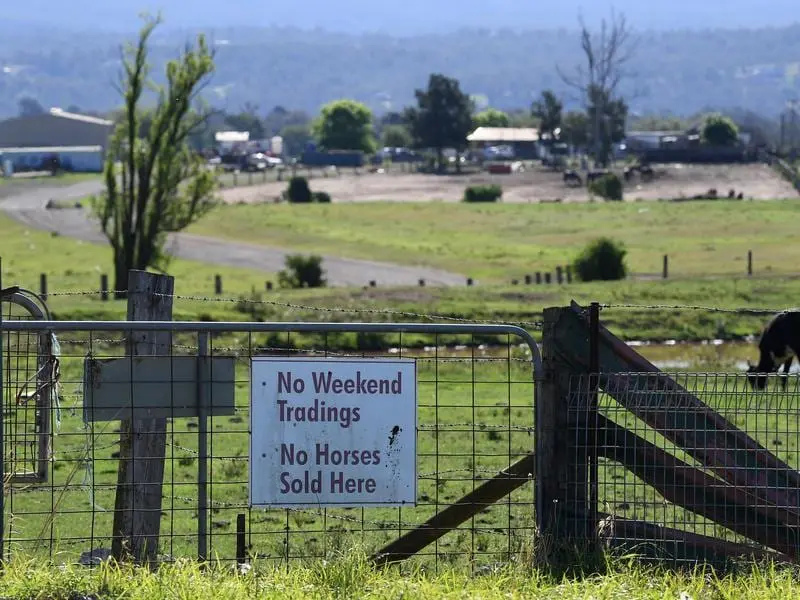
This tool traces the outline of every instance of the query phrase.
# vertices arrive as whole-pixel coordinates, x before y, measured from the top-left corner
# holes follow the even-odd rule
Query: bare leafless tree
[[[637,49],[639,40],[635,35],[624,16],[612,10],[610,20],[602,19],[599,32],[593,33],[587,26],[583,18],[579,17],[581,47],[585,62],[576,66],[571,74],[557,67],[559,75],[563,82],[577,92],[587,109],[594,104],[594,114],[593,125],[594,131],[595,159],[602,161],[601,120],[606,113],[606,105],[618,99],[620,82],[631,75],[629,64]]]

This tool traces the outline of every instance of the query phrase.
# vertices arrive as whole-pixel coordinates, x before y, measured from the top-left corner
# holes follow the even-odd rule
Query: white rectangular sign
[[[416,443],[417,397],[416,364],[413,359],[353,359],[253,357],[251,366],[250,505],[255,506],[295,507],[300,506],[401,506],[416,504]]]

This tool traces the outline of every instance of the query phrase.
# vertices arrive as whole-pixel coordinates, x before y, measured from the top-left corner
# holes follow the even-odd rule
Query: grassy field
[[[23,286],[39,292],[39,273],[45,273],[48,278],[48,288],[50,292],[85,290],[100,290],[100,274],[113,275],[111,248],[65,238],[24,227],[5,215],[0,214],[0,237],[3,241],[1,251],[3,284]],[[218,268],[197,262],[175,259],[168,266],[168,271],[175,276],[183,293],[210,295],[214,288],[214,274],[222,272]],[[264,288],[264,281],[275,276],[241,269],[225,268],[225,292],[233,296]],[[52,301],[55,308],[60,305],[59,300]]]
[[[336,558],[357,544],[371,552],[472,489],[487,474],[496,472],[532,447],[532,385],[525,353],[518,346],[478,352],[479,362],[464,361],[472,352],[435,349],[443,344],[471,343],[472,338],[403,337],[403,346],[419,346],[419,507],[400,510],[252,511],[248,520],[250,550],[260,570],[290,557]],[[483,286],[455,289],[334,289],[261,292],[266,274],[225,269],[225,297],[175,300],[176,320],[420,320],[423,313],[458,318],[531,323],[540,319],[543,307],[595,300],[613,304],[692,304],[723,307],[780,307],[791,305],[800,292],[800,278],[641,281],[545,286]],[[17,552],[69,562],[91,546],[107,546],[113,513],[118,431],[115,423],[85,427],[82,418],[82,363],[89,350],[97,357],[119,356],[123,346],[115,335],[96,335],[90,347],[85,336],[67,333],[61,337],[63,397],[51,476],[56,485],[15,489],[8,501]],[[785,593],[783,573],[768,588],[765,574],[720,582],[660,574],[663,584],[652,586],[641,571],[625,571],[607,578],[571,583],[515,574],[473,579],[453,575],[427,579],[408,566],[404,576],[376,578],[346,562],[332,561],[325,579],[311,580],[307,567],[293,567],[279,579],[260,580],[260,597],[338,591],[364,597],[364,590],[376,597],[463,597],[465,588],[478,597],[490,597],[490,577],[505,577],[503,591],[522,597],[663,597],[687,591],[695,597],[744,597],[751,592]],[[215,351],[238,355],[236,415],[214,418],[211,425],[211,549],[222,557],[233,557],[236,515],[247,510],[248,356],[252,350],[372,351],[399,343],[399,336],[251,336],[231,334],[213,339]],[[28,230],[0,216],[4,286],[18,284],[37,290],[39,272],[49,274],[51,293],[96,290],[100,274],[111,266],[109,249]],[[447,568],[529,556],[532,537],[531,484],[527,484],[510,498],[478,516],[466,528],[447,535],[416,563]],[[691,310],[609,308],[602,313],[603,322],[623,338],[684,340],[739,337],[759,331],[767,316]],[[171,556],[191,556],[196,546],[196,420],[176,418],[170,425],[164,488],[163,551]],[[708,401],[797,468],[797,393],[773,396],[773,413],[740,387],[700,378],[693,383]],[[735,539],[729,532],[668,505],[617,466],[601,469],[601,502],[623,516],[685,526],[699,532]],[[101,302],[97,293],[53,296],[49,303],[57,318],[122,319],[124,302]],[[168,269],[176,278],[176,292],[183,296],[211,296],[214,267],[177,260]],[[185,577],[187,598],[192,584],[222,592],[254,582]],[[764,203],[762,210],[773,217],[779,232],[789,218],[790,203]],[[44,572],[25,581],[6,576],[1,585],[46,585]],[[614,420],[642,433],[644,425],[606,406]],[[713,350],[690,350],[703,358],[688,370],[701,370],[713,362]],[[19,434],[30,417],[24,405],[11,417]],[[587,211],[632,211],[646,206],[583,206]],[[191,335],[175,339],[175,353],[193,352]],[[163,579],[140,583],[131,594],[165,585]],[[486,215],[513,214],[509,206],[488,207]],[[93,585],[72,570],[74,585]],[[19,460],[24,459],[28,439],[17,445]],[[673,205],[652,204],[650,208],[672,211]],[[531,206],[531,211],[568,208]],[[466,247],[457,235],[451,244]],[[278,588],[262,581],[279,581]],[[171,586],[183,576],[175,573]]]
[[[753,249],[755,273],[799,273],[800,246],[786,242],[794,237],[800,205],[792,201],[759,202],[718,200],[701,202],[603,203],[594,204],[472,205],[441,203],[382,203],[315,205],[239,205],[222,207],[190,229],[195,233],[246,241],[300,251],[441,267],[486,282],[506,282],[537,271],[552,271],[556,266],[568,264],[590,239],[607,234],[625,243],[629,251],[628,264],[632,273],[661,274],[663,254],[669,254],[672,276],[681,277],[714,274],[745,274],[747,251]]]
[[[540,286],[481,286],[454,288],[276,290],[264,292],[264,281],[275,276],[241,269],[221,268],[175,259],[167,269],[176,279],[176,294],[185,297],[204,297],[208,300],[175,299],[174,315],[177,320],[256,320],[419,321],[422,315],[438,315],[449,318],[531,323],[540,320],[543,307],[564,305],[573,299],[585,305],[593,301],[616,304],[699,305],[727,308],[781,308],[794,305],[800,294],[800,278],[790,277],[764,279],[752,278],[710,280],[636,281]],[[50,293],[100,290],[100,275],[111,271],[111,249],[28,229],[0,214],[1,253],[3,285],[19,285],[38,292],[40,272],[47,273]],[[690,310],[608,309],[603,312],[603,320],[624,339],[672,340],[733,339],[759,332],[767,316]],[[47,302],[57,319],[119,319],[125,317],[124,301],[101,302],[98,294],[52,296]],[[213,296],[213,277],[218,272],[223,275],[223,296]]]
[[[222,569],[207,570],[191,563],[162,568],[157,572],[109,567],[90,569],[70,567],[62,569],[40,564],[11,564],[0,579],[0,594],[7,598],[17,600],[36,598],[51,600],[73,600],[79,597],[93,597],[103,600],[154,600],[164,598],[183,600],[202,598],[213,600],[241,599],[286,600],[330,598],[376,600],[390,599],[447,600],[463,599],[612,600],[623,598],[642,600],[781,600],[797,597],[794,573],[787,571],[754,572],[735,577],[720,578],[704,573],[673,573],[628,567],[613,575],[587,577],[580,580],[560,580],[516,567],[510,567],[476,577],[459,572],[400,574],[396,571],[374,572],[355,557],[346,560],[236,575]]]

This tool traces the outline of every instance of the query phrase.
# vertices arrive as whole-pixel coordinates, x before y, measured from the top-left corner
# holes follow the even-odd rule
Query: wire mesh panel
[[[3,334],[2,373],[3,380],[4,474],[8,481],[32,483],[46,479],[51,427],[51,408],[56,397],[57,360],[52,342],[52,337],[45,332],[29,331],[14,331]],[[45,311],[33,294],[22,291],[7,295],[0,302],[0,309],[4,321],[39,320],[45,319]]]
[[[448,334],[420,325],[412,332],[393,332],[391,325],[346,329],[323,325],[287,330],[288,325],[251,323],[243,325],[174,323],[168,352],[160,352],[167,370],[147,381],[138,380],[133,391],[119,389],[120,411],[126,402],[141,402],[149,410],[167,412],[168,419],[163,476],[159,552],[163,559],[197,555],[201,534],[209,558],[286,562],[298,559],[324,558],[359,547],[372,555],[446,509],[533,450],[533,359],[529,336],[521,339],[511,326],[502,334],[464,325],[443,326]],[[294,358],[407,358],[415,360],[417,377],[417,505],[394,508],[332,508],[321,505],[310,508],[249,508],[249,470],[251,358],[264,356]],[[99,381],[93,369],[107,373],[111,363],[124,357],[131,332],[94,323],[91,331],[74,328],[62,332],[53,323],[60,347],[61,425],[54,438],[48,486],[11,486],[6,512],[12,520],[5,537],[5,554],[60,556],[61,560],[96,560],[108,554],[111,545],[120,463],[120,419],[92,416],[87,398],[99,398],[99,392],[85,389]],[[477,508],[463,507],[471,516],[416,553],[416,561],[431,565],[460,562],[479,564],[522,556],[530,550],[533,532],[533,489],[529,478],[510,495]],[[198,356],[198,336],[211,336],[206,350],[212,365],[207,425],[186,399],[186,385],[191,384],[180,359]],[[228,403],[215,359],[233,358],[233,406]],[[252,427],[269,427],[275,424],[261,422]]]
[[[790,376],[786,390],[774,375],[766,391],[754,391],[743,373],[601,373],[596,412],[592,407],[593,392],[589,376],[573,376],[570,387],[569,408],[575,428],[575,444],[589,456],[597,456],[598,473],[596,486],[598,530],[604,542],[646,558],[685,563],[729,563],[743,557],[797,561],[800,529],[800,387],[796,376]]]

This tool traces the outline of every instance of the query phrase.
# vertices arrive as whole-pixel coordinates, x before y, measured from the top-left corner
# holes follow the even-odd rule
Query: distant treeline
[[[277,29],[226,31],[227,44],[217,46],[217,73],[205,96],[214,105],[239,111],[246,103],[257,105],[263,115],[276,104],[313,114],[327,101],[345,97],[362,101],[376,112],[397,110],[413,102],[413,91],[424,85],[430,72],[443,72],[460,80],[464,90],[503,110],[526,107],[541,90],[552,89],[572,103],[555,67],[571,67],[581,60],[578,35],[554,31],[492,33],[474,30],[443,35],[397,39],[382,35],[354,36],[321,32]],[[640,45],[629,70],[635,75],[620,92],[630,100],[633,113],[689,115],[710,107],[723,110],[735,108],[776,116],[799,91],[798,69],[800,53],[800,24],[778,29],[689,31],[652,34]],[[46,106],[80,106],[87,110],[104,110],[121,102],[112,84],[119,72],[119,47],[124,39],[100,32],[97,36],[60,34],[38,39],[34,45],[17,36],[3,40],[2,62],[6,72],[0,74],[0,117],[14,116],[20,96],[31,96]],[[185,41],[185,34],[165,34],[153,50],[155,74],[163,65]]]

